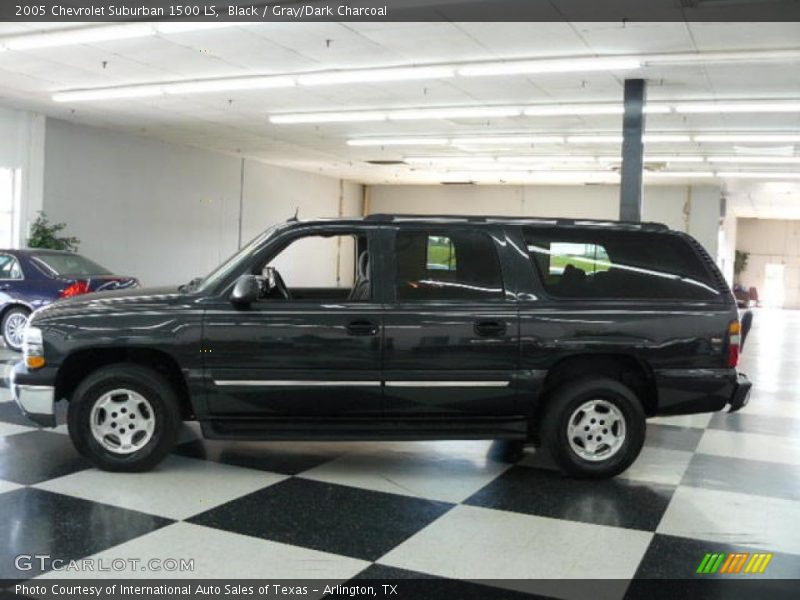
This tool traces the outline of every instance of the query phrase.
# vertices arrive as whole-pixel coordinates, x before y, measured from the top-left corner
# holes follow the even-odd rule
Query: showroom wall
[[[367,209],[370,213],[391,212],[428,214],[432,213],[491,214],[574,218],[617,219],[619,212],[619,187],[607,185],[575,186],[469,185],[406,186],[379,185],[366,187]],[[665,223],[672,228],[688,232],[699,240],[713,257],[717,252],[720,211],[720,187],[674,185],[670,186],[648,186],[644,193],[643,220]]]
[[[36,213],[42,208],[42,183],[45,141],[45,118],[37,114],[0,107],[0,168],[3,172],[0,193],[0,247],[25,245],[28,223],[36,218]]]
[[[47,119],[44,179],[44,208],[51,219],[68,223],[68,232],[82,239],[80,251],[114,271],[139,277],[145,285],[174,284],[208,272],[244,243],[274,223],[288,219],[298,208],[302,218],[361,214],[361,186],[318,175],[286,169],[236,157],[158,141],[134,135]],[[305,257],[281,267],[289,285],[316,285],[336,283],[322,276],[335,272],[335,266]],[[336,252],[324,252],[325,261],[337,261]]]
[[[800,308],[800,221],[794,220],[762,219],[738,219],[737,234],[737,249],[750,253],[747,267],[740,277],[742,284],[746,287],[754,286],[758,289],[760,298],[766,302],[770,301],[771,290],[767,281],[767,265],[783,265],[783,307],[788,308]]]

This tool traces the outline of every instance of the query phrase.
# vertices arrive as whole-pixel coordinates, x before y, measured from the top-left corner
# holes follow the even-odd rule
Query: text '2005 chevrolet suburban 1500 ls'
[[[730,290],[706,251],[693,238],[657,224],[512,218],[375,215],[364,218],[282,223],[266,231],[205,278],[180,287],[99,294],[62,301],[35,312],[25,333],[23,360],[13,370],[12,391],[22,410],[41,425],[55,426],[55,401],[68,400],[68,430],[77,449],[102,469],[137,472],[154,466],[172,449],[182,420],[198,420],[206,437],[221,439],[516,439],[544,445],[563,471],[579,477],[608,477],[620,473],[635,460],[644,442],[646,417],[742,408],[752,385],[736,368],[740,343],[736,304]],[[318,277],[334,287],[299,287],[291,281]]]

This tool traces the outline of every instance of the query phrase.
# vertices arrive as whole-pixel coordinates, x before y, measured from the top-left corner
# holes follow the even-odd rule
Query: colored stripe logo
[[[757,574],[764,573],[767,566],[773,557],[773,553],[706,553],[696,570],[697,574],[713,574],[717,573],[734,574]]]

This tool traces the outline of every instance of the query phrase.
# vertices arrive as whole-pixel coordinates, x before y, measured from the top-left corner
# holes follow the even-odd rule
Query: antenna
[[[299,206],[297,206],[293,217],[289,218],[286,222],[295,222],[299,221]]]

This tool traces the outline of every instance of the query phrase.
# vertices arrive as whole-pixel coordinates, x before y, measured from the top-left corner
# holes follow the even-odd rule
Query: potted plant
[[[80,241],[77,237],[71,236],[59,236],[58,234],[66,228],[66,223],[51,223],[43,211],[39,211],[38,216],[31,226],[30,233],[27,243],[29,248],[37,248],[59,250],[63,250],[71,252],[77,252]]]

